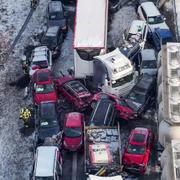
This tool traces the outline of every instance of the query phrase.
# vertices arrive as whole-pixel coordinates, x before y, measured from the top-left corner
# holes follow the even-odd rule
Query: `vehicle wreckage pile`
[[[62,77],[54,77],[52,71],[52,66],[54,62],[59,56],[61,52],[61,45],[66,35],[68,28],[61,1],[52,1],[48,4],[47,11],[47,15],[48,27],[41,40],[41,46],[35,47],[30,55],[22,57],[22,68],[25,75],[29,80],[26,90],[26,96],[32,96],[33,101],[33,105],[25,107],[21,111],[21,118],[24,122],[26,128],[35,128],[36,135],[34,147],[35,149],[35,158],[32,172],[30,174],[30,179],[42,179],[48,177],[58,180],[62,174],[63,168],[62,169],[63,158],[61,154],[62,149],[70,151],[78,151],[84,148],[84,171],[88,178],[92,180],[101,176],[122,179],[124,172],[143,175],[147,169],[151,151],[156,142],[153,130],[143,127],[137,127],[131,131],[128,143],[125,148],[122,147],[121,138],[120,127],[122,123],[136,120],[143,117],[147,110],[155,106],[156,83],[157,67],[157,53],[161,50],[161,45],[173,40],[172,35],[163,17],[155,5],[151,2],[145,2],[137,4],[137,11],[139,19],[132,22],[131,27],[124,32],[124,43],[121,47],[107,48],[108,13],[116,10],[120,8],[120,4],[111,4],[108,10],[108,0],[99,0],[98,2],[94,0],[78,0],[76,7],[76,21],[74,34],[74,67],[69,67],[67,76],[62,73]],[[73,110],[65,115],[63,127],[59,119],[59,113],[62,108],[66,108],[67,103]],[[154,47],[150,49],[145,48],[147,44]],[[88,7],[89,11],[84,11],[84,7]],[[90,114],[90,118],[87,118],[87,114]],[[90,22],[85,25],[84,22]]]

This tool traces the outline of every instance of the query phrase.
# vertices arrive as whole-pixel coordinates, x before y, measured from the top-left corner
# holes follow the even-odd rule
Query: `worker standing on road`
[[[30,126],[30,122],[32,118],[32,109],[29,107],[25,107],[21,109],[20,112],[20,117],[19,118],[23,120],[24,124],[24,126],[25,128],[29,128]]]

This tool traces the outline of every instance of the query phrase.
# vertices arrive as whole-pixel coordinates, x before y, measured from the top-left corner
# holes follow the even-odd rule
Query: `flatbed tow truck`
[[[119,125],[116,127],[101,127],[91,126],[85,127],[84,134],[85,132],[84,140],[85,148],[84,146],[85,164],[84,162],[85,168],[85,173],[88,179],[89,175],[104,176],[106,177],[119,175],[121,174],[122,166],[121,159],[122,161],[121,148],[120,130]]]

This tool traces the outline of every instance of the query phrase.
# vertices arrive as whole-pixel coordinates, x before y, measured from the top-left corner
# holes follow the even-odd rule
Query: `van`
[[[138,14],[141,20],[142,20],[146,21],[149,26],[150,30],[150,33],[154,31],[156,27],[157,28],[164,29],[169,29],[169,28],[166,23],[165,20],[164,16],[161,15],[160,12],[153,2],[143,2],[143,4],[142,2],[138,8]]]
[[[31,180],[41,180],[45,179],[52,180],[60,180],[60,176],[62,175],[62,158],[59,150],[58,147],[54,146],[39,146],[36,150],[33,167],[32,173],[29,174]]]

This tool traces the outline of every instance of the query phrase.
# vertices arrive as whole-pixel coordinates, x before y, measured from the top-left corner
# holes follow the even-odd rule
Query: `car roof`
[[[82,125],[82,121],[83,115],[81,113],[75,112],[71,112],[70,114],[69,112],[66,116],[66,124],[65,122],[66,127],[81,127]]]
[[[154,80],[155,79],[151,76],[147,74],[143,74],[142,77],[140,77],[139,81],[137,83],[134,87],[132,91],[140,88],[143,89],[144,89],[144,93],[146,93],[146,89],[147,91],[150,87],[151,85],[152,87],[152,83]]]
[[[108,99],[100,99],[102,100],[98,101],[92,113],[90,121],[90,125],[95,126],[106,125],[110,120],[111,119],[107,119],[108,113],[109,113],[109,109],[114,105],[114,102],[112,100]]]
[[[57,35],[59,28],[60,30],[59,26],[49,26],[46,33],[46,36],[53,37]]]
[[[48,5],[50,14],[52,12],[62,12],[63,10],[62,4],[61,1],[51,1]]]
[[[47,56],[48,48],[45,46],[40,46],[42,47],[38,47],[33,50],[33,56],[32,60],[33,62],[38,61],[43,61],[47,60]]]
[[[89,93],[89,92],[85,86],[80,82],[76,80],[72,80],[70,81],[69,81],[65,83],[66,85],[67,86],[74,91],[74,92],[79,94],[82,93],[86,92]]]
[[[154,30],[159,34],[161,38],[165,38],[169,37],[173,38],[173,36],[170,30],[168,29],[164,29],[158,28]]]
[[[142,144],[146,143],[147,138],[149,133],[149,130],[146,128],[134,128],[136,129],[132,130],[131,135],[130,142],[134,144]]]
[[[36,153],[36,158],[35,171],[35,175],[36,177],[40,177],[53,176],[54,174],[55,157],[55,155],[58,150],[58,148],[54,146],[41,146],[37,148]]]
[[[155,51],[154,49],[144,49],[140,51],[142,52],[141,53],[142,61],[156,60]]]
[[[143,2],[141,5],[145,11],[148,17],[158,16],[161,15],[158,9],[153,2],[148,2],[150,1],[146,2]]]
[[[143,30],[146,24],[146,22],[141,20],[134,20],[134,22],[133,20],[130,28],[129,31],[130,34],[138,34],[136,33],[142,34],[143,32]]]

